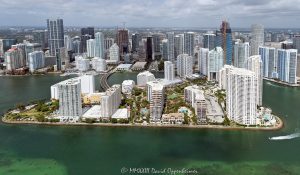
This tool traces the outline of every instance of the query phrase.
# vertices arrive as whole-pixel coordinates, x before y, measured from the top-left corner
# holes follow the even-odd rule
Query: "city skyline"
[[[300,26],[297,22],[299,20],[300,8],[300,0],[277,1],[271,0],[245,2],[240,0],[227,0],[223,1],[215,0],[181,1],[177,0],[167,1],[160,1],[156,0],[148,1],[127,0],[123,1],[90,1],[88,4],[81,0],[72,1],[58,0],[42,3],[36,0],[28,0],[20,2],[16,0],[8,1],[1,1],[0,14],[0,18],[3,26],[44,26],[45,19],[50,18],[63,18],[66,26],[117,26],[122,27],[124,22],[126,22],[126,26],[133,27],[214,27],[218,28],[221,20],[226,20],[230,21],[232,28],[249,28],[249,24],[260,23],[269,28],[299,28]],[[8,20],[7,16],[11,17]]]

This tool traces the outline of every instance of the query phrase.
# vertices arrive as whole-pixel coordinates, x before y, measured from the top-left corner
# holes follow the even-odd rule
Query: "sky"
[[[232,27],[236,27],[249,28],[251,24],[258,23],[262,24],[266,27],[283,28],[300,28],[300,0],[0,0],[0,25],[5,26],[46,26],[46,18],[63,18],[65,26],[86,26],[105,27],[122,26],[125,21],[127,27],[199,27],[203,28],[208,27],[219,27],[223,19],[229,21]]]

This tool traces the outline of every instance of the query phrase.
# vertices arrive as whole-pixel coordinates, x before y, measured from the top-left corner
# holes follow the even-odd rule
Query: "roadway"
[[[117,70],[115,69],[111,69],[111,70],[102,76],[101,76],[100,80],[100,84],[101,88],[105,91],[110,88],[110,87],[107,81],[109,76],[115,72]]]

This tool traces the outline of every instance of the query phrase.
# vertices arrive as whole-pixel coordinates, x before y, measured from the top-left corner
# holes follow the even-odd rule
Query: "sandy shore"
[[[233,130],[243,130],[264,131],[272,131],[281,129],[284,125],[283,126],[283,121],[278,117],[276,117],[279,122],[279,124],[275,127],[231,127],[219,125],[167,125],[149,124],[145,125],[136,123],[137,124],[123,124],[103,123],[95,123],[91,124],[87,123],[57,123],[45,122],[25,121],[12,121],[6,120],[2,116],[2,122],[8,124],[12,124],[33,125],[39,125],[60,126],[86,126],[107,127],[126,127],[155,128],[176,128],[197,129],[212,129]]]

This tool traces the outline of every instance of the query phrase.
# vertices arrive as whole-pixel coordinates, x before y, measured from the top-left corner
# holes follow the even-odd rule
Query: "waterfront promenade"
[[[151,124],[131,123],[127,124],[109,123],[85,123],[81,122],[75,123],[63,123],[47,122],[27,121],[15,121],[7,120],[3,117],[2,118],[2,122],[4,123],[11,124],[15,124],[36,125],[41,125],[62,126],[85,126],[106,127],[130,127],[151,128],[176,128],[197,129],[211,129],[232,130],[242,130],[263,131],[270,131],[279,130],[283,128],[284,124],[282,120],[278,117],[276,117],[277,123],[277,125],[273,127],[255,127],[239,126],[235,126],[211,125],[181,125],[161,124]]]

